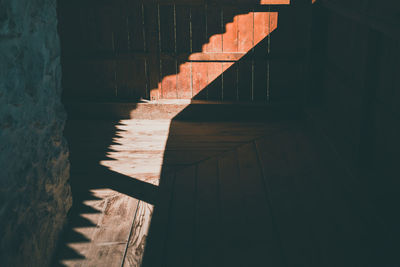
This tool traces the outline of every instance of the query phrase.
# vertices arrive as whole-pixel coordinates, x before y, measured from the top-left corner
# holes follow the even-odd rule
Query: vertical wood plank
[[[176,6],[176,22],[177,46],[177,50],[178,54],[189,53],[191,52],[191,39],[190,41],[191,33],[191,22],[190,20],[191,12],[190,8],[185,7],[181,6]],[[191,64],[184,59],[178,61],[177,87],[179,99],[190,99],[192,96],[192,83]]]
[[[161,69],[162,77],[161,75],[162,82],[161,80],[162,98],[165,99],[175,99],[178,97],[177,90],[177,64],[175,59],[161,59]]]
[[[175,10],[174,5],[159,5],[160,15],[160,22],[161,44],[161,53],[164,53],[168,55],[172,55],[172,58],[165,57],[161,58],[161,76],[162,98],[169,99],[177,99],[177,63],[174,57],[173,57],[176,53],[176,46],[175,39],[176,35],[175,22]]]
[[[248,13],[239,15],[238,18],[238,34],[239,38],[238,45],[238,51],[241,52],[247,53],[238,63],[238,71],[239,75],[238,84],[239,100],[244,101],[248,101],[252,100],[252,93],[253,86],[252,82],[253,78],[252,54],[249,53],[253,46],[254,40],[253,42],[254,26],[253,12],[248,11]]]
[[[238,97],[240,101],[251,101],[252,99],[252,85],[252,55],[246,55],[237,63],[238,65]]]
[[[178,99],[191,99],[192,97],[192,73],[191,75],[192,67],[192,63],[183,61],[178,61],[178,65],[177,86],[177,91]]]
[[[222,63],[223,65],[223,100],[229,101],[233,101],[236,100],[237,94],[237,85],[238,87],[237,80],[237,64],[231,63]]]
[[[89,249],[86,256],[87,260],[86,261],[87,266],[98,266],[102,265],[113,266],[121,266],[123,259],[126,246],[134,217],[138,204],[138,200],[128,196],[114,192],[106,196],[106,201],[105,208],[103,211],[103,216],[98,223],[97,227],[93,234],[91,242],[93,242]]]
[[[114,35],[112,27],[113,25],[112,17],[113,15],[113,9],[110,10],[106,5],[100,5],[95,6],[96,12],[96,24],[98,25],[97,30],[97,51],[101,53],[107,53],[109,54],[114,53]]]
[[[257,46],[257,44],[264,40],[264,39],[274,30],[270,28],[270,22],[269,24],[271,13],[272,12],[254,12],[254,45]]]
[[[160,189],[156,205],[154,207],[149,231],[145,246],[152,249],[145,249],[142,266],[145,267],[149,267],[162,266],[166,259],[163,257],[166,247],[167,238],[169,227],[168,223],[171,209],[171,202],[174,192],[175,178],[174,174],[168,174],[163,173],[161,176],[160,183],[159,187]]]
[[[117,93],[117,97],[127,100],[131,100],[134,99],[135,93],[135,89],[136,77],[135,73],[141,69],[139,67],[137,70],[137,62],[130,60],[117,60],[116,69],[116,81],[118,90]]]
[[[138,99],[145,96],[146,92],[145,93],[146,85],[145,64],[144,59],[137,59],[133,60],[129,59],[122,59],[116,61],[116,72],[118,91],[118,97],[122,99],[130,100]]]
[[[289,266],[297,265],[312,266],[318,266],[316,263],[318,254],[313,249],[318,246],[314,243],[313,236],[310,235],[311,226],[306,217],[304,210],[305,204],[302,197],[297,190],[295,181],[300,178],[297,170],[291,167],[287,159],[291,155],[293,149],[291,140],[293,137],[290,133],[282,132],[280,140],[275,139],[265,138],[256,141],[260,161],[265,177],[271,203],[277,224],[286,258]]]
[[[222,51],[225,52],[237,52],[238,50],[238,43],[239,37],[238,39],[239,34],[238,29],[238,21],[239,15],[237,15],[238,11],[236,8],[229,7],[225,7],[223,10],[223,27],[225,28],[225,32],[222,36],[223,47]]]
[[[216,52],[222,52],[222,14],[222,10],[220,6],[214,5],[207,5],[207,34],[208,42],[205,46],[205,52],[211,53]],[[222,73],[222,63],[218,62],[210,62],[207,64],[208,70],[208,82],[207,91],[208,99],[213,100],[221,100],[222,96],[222,76],[220,79],[219,77]]]
[[[176,6],[176,22],[177,50],[178,54],[183,53],[188,53],[191,51],[190,38],[190,17],[191,9],[185,6]],[[200,34],[198,33],[196,32],[196,34]]]
[[[258,161],[257,155],[254,144],[250,143],[237,148],[239,169],[239,175],[244,197],[243,201],[245,205],[246,215],[247,244],[249,244],[248,248],[244,249],[244,253],[246,253],[249,266],[261,265],[272,266],[282,266],[282,252],[280,246],[280,238],[277,234],[277,229],[273,222],[272,212],[268,202],[268,198],[260,167]]]
[[[238,51],[238,17],[237,13],[239,12],[238,9],[231,7],[225,7],[223,10],[223,27],[225,28],[225,32],[222,36],[223,48],[223,52],[232,52],[234,53]],[[223,100],[230,100],[232,101],[236,99],[237,85],[237,81],[236,77],[237,71],[237,66],[233,63],[222,63],[223,71],[222,79],[223,87]]]
[[[113,28],[114,49],[116,54],[127,54],[129,51],[129,35],[128,20],[129,16],[128,11],[131,10],[128,6],[128,9],[124,1],[117,1],[111,9],[112,14]]]
[[[268,93],[267,91],[268,89],[268,64],[267,60],[255,60],[254,63],[254,101],[259,102],[266,102]]]
[[[131,235],[127,245],[124,262],[124,267],[142,266],[143,258],[145,249],[150,225],[153,212],[153,205],[140,201],[137,208],[135,219],[132,226]]]
[[[244,231],[238,231],[238,229],[246,229],[245,216],[238,216],[238,211],[246,212],[245,206],[243,200],[243,194],[239,176],[238,162],[235,151],[231,151],[224,154],[219,160],[219,176],[221,225],[222,249],[221,253],[223,266],[246,266],[246,256],[243,252],[242,244],[236,240],[242,240],[247,233]],[[235,254],[235,258],[231,256]]]
[[[207,7],[203,6],[199,8],[191,8],[191,14],[192,36],[191,34],[192,42],[192,52],[202,52],[204,47],[207,42],[207,35],[206,28],[207,30],[206,19],[206,8]],[[193,96],[197,98],[200,97],[199,93],[207,86],[208,82],[208,76],[207,63],[201,62],[192,62],[192,80]],[[203,91],[202,95],[206,95],[206,91]]]
[[[250,51],[250,50],[253,46],[254,42],[253,38],[254,32],[254,22],[253,13],[249,9],[247,14],[244,14],[238,15],[238,37],[239,35],[238,50],[240,52],[244,52],[246,53]]]
[[[201,52],[203,51],[203,47],[207,42],[208,38],[206,30],[207,29],[206,22],[206,9],[205,5],[200,7],[191,9],[191,13],[192,35],[192,51],[193,53],[197,52]]]
[[[117,95],[116,88],[116,79],[115,73],[116,71],[115,60],[103,60],[93,60],[87,61],[86,69],[84,70],[86,78],[89,82],[88,86],[95,92],[94,98],[98,98],[102,99],[107,98],[112,99]]]
[[[203,89],[205,89],[208,83],[208,73],[207,68],[208,63],[202,62],[193,62],[192,65],[192,77],[193,95],[195,96],[199,94]],[[204,91],[203,94],[205,93]]]
[[[159,43],[158,14],[158,10],[157,5],[153,4],[145,4],[144,7],[144,19],[146,27],[145,28],[146,46],[147,52],[151,54],[147,57],[148,80],[148,89],[150,93],[150,99],[153,100],[159,99],[161,96],[161,89],[160,82],[161,78],[160,76],[160,72]]]
[[[208,62],[207,64],[208,78],[207,91],[207,95],[209,100],[214,100],[216,101],[221,100],[222,96],[222,63],[218,62]]]
[[[216,5],[208,5],[207,8],[207,34],[208,42],[205,47],[205,52],[222,52],[222,27],[223,29],[222,20],[222,16],[221,18],[222,11],[221,7]]]
[[[192,166],[177,172],[175,182],[174,193],[171,206],[170,219],[168,225],[168,237],[166,247],[165,266],[192,266],[193,259],[195,211],[196,185],[196,170],[195,166]]]
[[[270,26],[270,16],[271,12],[254,12],[254,39],[255,47],[253,48],[255,61],[254,62],[254,67],[253,72],[254,77],[253,84],[253,96],[255,101],[260,102],[267,102],[267,95],[268,85],[267,81],[268,77],[268,65],[267,61],[269,40],[269,35],[271,31]]]
[[[197,166],[196,187],[196,216],[195,243],[194,266],[221,266],[220,257],[220,230],[218,196],[218,179],[217,160],[213,159],[202,162]]]
[[[127,7],[128,9],[129,32],[129,41],[130,49],[131,53],[138,52],[145,52],[144,45],[143,26],[143,22],[142,5],[137,1],[128,1]],[[148,27],[152,27],[152,25],[145,25]]]

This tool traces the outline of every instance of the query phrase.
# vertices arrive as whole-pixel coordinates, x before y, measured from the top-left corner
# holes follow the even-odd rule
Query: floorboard
[[[302,121],[246,122],[221,122],[133,119],[116,121],[94,120],[68,121],[65,133],[70,144],[71,180],[75,203],[64,241],[57,255],[57,262],[64,266],[142,266],[147,267],[176,266],[244,266],[267,266],[282,267],[307,266],[311,267],[324,266],[370,266],[372,260],[377,261],[376,251],[383,253],[373,241],[379,240],[384,241],[372,227],[373,214],[368,214],[368,209],[358,199],[354,183],[322,136]]]

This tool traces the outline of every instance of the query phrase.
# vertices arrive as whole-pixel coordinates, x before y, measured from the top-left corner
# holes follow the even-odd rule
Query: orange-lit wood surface
[[[265,102],[286,99],[298,99],[304,85],[304,75],[308,25],[306,1],[271,0],[259,1],[246,0],[233,2],[229,1],[133,1],[120,0],[111,2],[99,2],[93,5],[88,0],[81,3],[61,1],[59,6],[60,20],[60,32],[62,48],[64,97],[71,99],[81,98],[114,99],[130,101],[142,98],[154,100],[161,99],[201,99],[231,101],[236,100]],[[294,90],[290,87],[296,86],[301,89]],[[268,76],[273,76],[275,80],[269,80]]]

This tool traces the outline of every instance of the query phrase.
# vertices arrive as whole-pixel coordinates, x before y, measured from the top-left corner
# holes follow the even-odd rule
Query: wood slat
[[[104,204],[101,216],[97,216],[98,220],[95,228],[92,232],[90,238],[90,246],[86,245],[87,250],[81,250],[84,254],[85,258],[82,263],[86,266],[100,266],[104,265],[111,266],[120,266],[123,260],[127,242],[129,237],[130,228],[132,227],[132,220],[137,208],[138,200],[111,190],[99,190],[94,192],[95,196],[97,195],[103,199]],[[71,264],[66,266],[75,266],[75,262],[71,262]],[[90,207],[91,203],[86,202]]]
[[[190,54],[192,49],[191,36],[191,9],[186,8],[177,6],[176,9],[176,24],[177,46],[177,53],[186,53]],[[177,88],[177,98],[182,99],[189,99],[193,96],[192,89],[192,67],[190,62],[186,62],[186,60],[181,60],[183,61],[178,61]]]
[[[191,166],[181,171],[177,172],[175,180],[174,191],[168,225],[168,234],[166,246],[165,257],[163,261],[165,266],[190,266],[192,265],[194,249],[193,245],[194,239],[195,203],[196,193],[195,189],[196,179],[195,175],[196,171],[195,166]]]
[[[272,211],[268,202],[267,193],[263,179],[254,144],[250,143],[242,146],[237,149],[237,154],[239,167],[240,181],[242,186],[244,207],[246,214],[246,239],[248,247],[243,249],[249,265],[261,265],[282,266],[282,252],[279,243],[280,241],[277,235],[277,230],[273,222]]]
[[[174,192],[175,178],[175,174],[168,174],[164,173],[161,177],[160,186],[160,192],[158,196],[157,203],[154,208],[151,222],[149,231],[149,235],[146,242],[148,247],[152,249],[145,250],[142,265],[144,267],[149,267],[162,266],[165,259],[159,255],[163,255],[166,248],[166,244],[168,232],[169,222],[169,216],[171,209],[171,202]]]
[[[310,231],[311,226],[308,222],[304,210],[305,204],[302,197],[297,190],[296,185],[296,180],[300,179],[298,171],[287,162],[288,153],[292,153],[291,143],[287,143],[289,137],[291,133],[284,132],[279,135],[283,138],[270,139],[264,138],[256,142],[261,164],[264,173],[275,220],[278,226],[285,257],[289,266],[296,265],[317,266],[317,255]],[[302,159],[297,158],[298,161]]]
[[[154,206],[145,202],[140,201],[138,205],[131,231],[131,234],[127,246],[123,266],[125,267],[142,266],[144,253],[145,249],[150,225],[153,212]]]
[[[154,41],[155,38],[152,36],[147,36],[143,34],[144,28],[143,22],[145,22],[145,15],[144,9],[141,4],[133,1],[128,1],[128,5],[124,7],[126,8],[128,13],[128,20],[129,48],[131,52],[142,52],[146,51],[147,46],[154,47],[157,43],[153,44],[146,42],[146,37],[150,39],[149,41]],[[154,6],[146,6],[149,8],[154,8]],[[148,27],[150,27],[153,25],[149,24]],[[146,22],[151,23],[150,20]],[[150,12],[150,10],[147,11]]]
[[[234,8],[224,8],[223,11],[223,27],[225,28],[225,32],[222,36],[223,40],[222,39],[223,45],[223,49],[222,49],[224,53],[229,52],[238,52],[238,48],[239,36],[238,27],[239,15],[236,15],[239,13],[238,9]]]
[[[238,51],[247,53],[254,45],[254,13],[249,10],[247,10],[247,14],[244,14],[238,15],[238,32],[239,38],[238,47]]]
[[[208,75],[207,64],[209,63],[201,62],[194,62],[191,64],[192,70],[192,81],[193,95],[195,96],[201,92],[207,86],[208,82]]]
[[[246,212],[245,206],[243,200],[243,194],[242,187],[239,176],[238,163],[235,151],[230,151],[221,156],[218,161],[219,191],[220,218],[222,245],[221,255],[223,266],[245,266],[247,261],[246,255],[243,252],[242,243],[236,241],[238,240],[242,240],[247,233],[244,231],[238,231],[238,229],[246,229],[246,216],[238,216],[238,211]]]
[[[238,99],[241,101],[252,101],[253,99],[253,64],[252,60],[242,60],[238,62],[238,70],[239,74],[238,81]],[[245,56],[248,57],[250,56]]]
[[[159,20],[158,15],[158,9],[157,5],[145,5],[144,10],[145,26],[146,24],[145,31],[146,47],[147,51],[154,56],[149,57],[147,61],[148,85],[149,95],[151,100],[156,100],[161,98],[161,87],[160,80],[161,82],[160,65],[160,61],[158,53],[159,53],[160,49],[159,33],[158,24]]]
[[[176,15],[175,6],[171,5],[159,6],[160,28],[161,52],[169,52],[176,53]],[[162,98],[171,99],[178,99],[177,90],[177,64],[176,60],[172,59],[161,59],[161,78]]]
[[[223,67],[222,63],[218,63],[208,62],[206,66],[207,66],[208,75],[207,73],[208,81],[208,83],[206,88],[207,90],[207,99],[214,100],[222,100],[222,75],[221,77],[222,71],[222,67]]]
[[[129,50],[129,41],[130,43],[129,36],[130,38],[128,20],[129,15],[128,10],[131,10],[131,8],[128,8],[119,2],[111,9],[112,19],[111,17],[113,35],[112,35],[114,46],[114,51],[116,54],[123,53],[127,53]]]
[[[238,88],[237,84],[238,76],[238,70],[237,65],[236,65],[232,63],[224,63],[222,64],[223,68],[223,88],[222,86],[223,91],[222,100],[225,101],[229,100],[233,101],[237,99],[237,94]]]
[[[194,266],[221,266],[221,259],[219,251],[221,250],[220,236],[221,226],[219,218],[219,207],[218,203],[219,193],[217,159],[213,159],[202,162],[197,166],[196,173],[196,198],[195,207],[196,211],[195,220],[195,234],[194,259],[193,257]]]
[[[113,97],[122,101],[141,97],[154,100],[161,99],[189,99],[196,95],[198,99],[265,101],[269,87],[264,75],[270,76],[268,65],[264,62],[271,57],[288,57],[303,61],[306,49],[307,20],[302,18],[307,15],[309,10],[304,5],[294,2],[293,10],[283,9],[279,32],[272,37],[271,53],[266,53],[268,42],[263,42],[270,32],[277,28],[277,12],[268,12],[267,6],[291,6],[285,1],[245,2],[237,1],[234,6],[228,1],[218,1],[207,3],[200,1],[191,3],[164,1],[159,2],[120,1],[113,3],[98,3],[94,9],[90,8],[89,2],[85,3],[79,12],[80,20],[78,24],[65,16],[72,16],[74,3],[65,7],[64,20],[61,16],[61,32],[68,34],[68,27],[79,24],[83,42],[82,50],[77,43],[67,44],[65,61],[70,61],[65,68],[64,83],[70,98],[82,96],[97,98]],[[284,82],[294,80],[280,75],[274,88],[288,87]],[[93,68],[88,68],[86,64],[98,63],[106,61]],[[80,35],[71,31],[69,36],[75,36]],[[292,77],[299,77],[299,73],[295,72]],[[84,81],[76,86],[76,80]],[[258,50],[253,47],[260,43]],[[297,86],[295,82],[288,86]],[[196,62],[208,62],[202,64]]]

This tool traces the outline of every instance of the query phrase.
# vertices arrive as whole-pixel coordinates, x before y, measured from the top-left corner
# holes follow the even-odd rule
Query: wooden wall
[[[160,99],[199,99],[237,101],[281,101],[301,99],[306,80],[307,64],[306,60],[309,23],[309,8],[306,0],[249,0],[223,1],[185,0],[175,1],[105,0],[65,1],[59,0],[60,30],[62,53],[64,97],[68,99],[84,99],[95,100],[100,99],[130,101],[140,98],[155,100]]]
[[[400,19],[400,6],[394,1],[338,1],[322,0],[314,7],[313,40],[312,74],[313,84],[309,98],[310,103],[314,106],[314,117],[319,117],[321,124],[332,141],[344,161],[361,180],[361,184],[369,184],[373,192],[372,196],[377,202],[382,201],[379,209],[392,209],[394,200],[399,201],[400,173],[398,166],[400,146]],[[389,221],[400,222],[399,217],[395,221],[392,217]],[[385,214],[394,214],[390,212]]]

